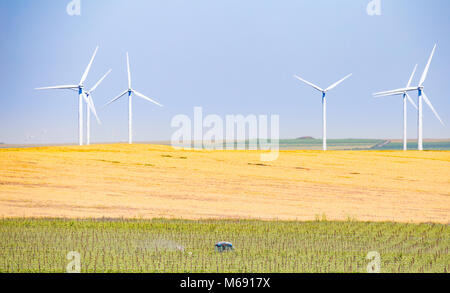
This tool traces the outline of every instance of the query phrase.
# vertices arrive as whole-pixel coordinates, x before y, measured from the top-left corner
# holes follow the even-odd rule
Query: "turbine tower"
[[[112,70],[110,69],[90,90],[86,91],[85,92],[86,98],[87,96],[88,101],[92,106],[93,112],[98,124],[102,124],[98,117],[96,112],[95,109],[94,103],[92,98],[92,94],[96,89],[110,73]],[[90,125],[91,107],[87,107],[86,127],[86,132],[87,130],[86,137],[86,144],[90,146]]]
[[[418,107],[406,91],[403,91],[405,92],[394,94],[388,94],[378,93],[372,94],[376,97],[382,97],[389,96],[402,95],[403,101],[403,150],[406,151],[407,149],[407,100],[413,105],[416,110],[418,110]],[[416,64],[408,82],[406,86],[406,89],[410,87],[418,65]]]
[[[91,110],[92,110],[98,120],[94,106],[86,96],[84,89],[84,83],[88,75],[93,62],[98,51],[99,47],[97,46],[93,55],[78,85],[67,85],[55,86],[36,88],[36,90],[59,89],[66,89],[78,91],[79,100],[78,107],[78,116],[79,138],[79,145],[83,145],[83,99]]]
[[[323,89],[314,84],[303,79],[296,75],[294,75],[294,77],[301,81],[317,90],[322,93],[322,99],[323,121],[323,150],[326,151],[327,149],[327,122],[326,115],[327,117],[326,110],[327,112],[326,99],[326,93],[331,90],[338,86],[338,85],[351,76],[353,75],[351,74],[347,75],[347,76],[325,89]]]
[[[445,126],[445,125],[435,109],[427,96],[424,91],[424,83],[428,74],[429,68],[436,49],[436,45],[434,45],[432,52],[428,60],[427,64],[419,82],[418,86],[414,87],[410,87],[389,91],[378,93],[380,97],[380,95],[393,95],[411,91],[418,91],[418,150],[421,151],[423,150],[423,101],[425,101],[441,124]]]
[[[163,107],[162,105],[152,99],[133,89],[132,90],[131,81],[131,77],[130,68],[129,57],[128,52],[126,53],[127,61],[128,85],[128,89],[123,92],[106,104],[105,107],[119,99],[123,96],[128,93],[128,126],[129,136],[128,140],[129,144],[133,144],[132,135],[132,95],[134,94],[143,99],[151,102],[161,107]]]

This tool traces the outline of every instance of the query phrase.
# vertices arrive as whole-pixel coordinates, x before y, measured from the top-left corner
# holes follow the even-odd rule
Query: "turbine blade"
[[[441,124],[445,126],[445,125],[435,109],[428,98],[424,92],[422,92],[422,97],[423,95],[424,100],[430,108],[436,117],[440,122]]]
[[[381,92],[375,93],[372,95],[377,96],[388,94],[403,94],[405,92],[417,90],[417,88],[410,87],[408,88],[404,88],[393,90]]]
[[[89,100],[88,99],[84,91],[83,90],[82,95],[83,99],[86,103],[87,104],[90,106]]]
[[[86,79],[90,70],[91,67],[96,55],[99,48],[98,46],[97,46],[93,55],[83,75],[80,81],[80,85],[82,85]]]
[[[141,93],[137,92],[138,91],[133,90],[133,94],[134,93],[138,96],[155,104],[161,107],[162,107],[164,106],[160,104],[152,99],[147,97]]]
[[[418,108],[416,104],[413,100],[408,93],[405,93],[408,100],[413,106],[417,111],[418,109]]]
[[[101,83],[109,74],[112,70],[111,68],[103,77],[99,80],[89,92],[91,93],[95,91],[95,90]]]
[[[436,48],[437,45],[435,44],[431,54],[428,60],[428,62],[422,75],[419,83],[419,87],[421,87],[426,79],[429,69],[433,56],[435,52]]]
[[[318,86],[312,83],[307,81],[296,75],[294,75],[294,77],[308,85],[312,87],[321,92],[325,91],[324,90]]]
[[[417,66],[419,65],[416,64],[412,73],[412,75],[411,75],[407,85],[406,86],[407,88],[411,86],[412,80],[414,76],[417,69]]]
[[[130,67],[129,56],[128,52],[126,53],[127,59],[127,65],[128,81],[128,86],[130,90],[131,88],[131,78]]]
[[[403,92],[399,92],[397,93],[387,93],[378,95],[374,95],[375,99],[376,98],[391,96],[395,96],[400,95],[405,93]]]
[[[127,90],[125,91],[113,99],[103,106],[103,108],[109,105],[119,99],[123,96],[129,91]]]
[[[332,85],[326,89],[324,90],[327,91],[332,90],[334,88],[344,81],[351,76],[353,75],[351,74],[348,75],[342,79]]]
[[[88,104],[97,121],[98,124],[101,125],[101,122],[97,114],[96,110],[92,97],[91,93],[88,97]]]
[[[78,85],[63,85],[59,86],[55,86],[45,87],[35,88],[36,90],[40,90],[57,89],[77,89],[78,87]]]

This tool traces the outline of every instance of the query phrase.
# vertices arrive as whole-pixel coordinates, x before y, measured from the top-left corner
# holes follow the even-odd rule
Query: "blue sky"
[[[193,115],[193,106],[202,106],[204,113],[224,116],[228,114],[280,114],[280,136],[284,138],[307,136],[321,137],[321,94],[292,78],[295,73],[325,88],[349,73],[354,75],[328,95],[328,137],[333,138],[402,138],[402,98],[373,99],[371,93],[405,86],[415,63],[420,65],[414,81],[416,85],[435,41],[438,46],[425,86],[427,94],[445,122],[450,125],[450,101],[447,86],[450,80],[450,21],[448,16],[450,0],[423,1],[399,0],[382,0],[382,16],[368,16],[365,9],[370,0],[286,0],[282,1],[268,0],[163,0],[82,0],[81,16],[68,16],[65,9],[70,0],[0,0],[0,83],[2,90],[0,101],[0,142],[11,143],[61,143],[77,141],[77,97],[70,91],[34,91],[35,87],[52,85],[78,83],[96,45],[101,47],[86,83],[91,87],[110,67],[114,71],[97,90],[94,97],[103,125],[92,125],[92,141],[97,142],[122,141],[127,140],[127,104],[126,98],[102,110],[101,106],[127,87],[125,53],[130,52],[133,86],[139,91],[161,102],[166,107],[160,108],[140,99],[134,99],[134,136],[137,141],[168,140],[175,130],[169,126],[173,116],[179,114]],[[424,109],[424,134],[425,138],[450,138],[450,127],[442,127],[430,110]],[[409,107],[409,138],[416,138],[416,115],[413,107]]]

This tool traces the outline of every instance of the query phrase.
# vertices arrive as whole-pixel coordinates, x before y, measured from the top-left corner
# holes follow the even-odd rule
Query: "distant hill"
[[[314,137],[308,136],[305,136],[297,138],[297,140],[301,140],[312,139],[316,139]]]

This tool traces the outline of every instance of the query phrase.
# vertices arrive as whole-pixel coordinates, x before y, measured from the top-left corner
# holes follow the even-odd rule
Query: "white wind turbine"
[[[418,110],[418,107],[406,91],[403,91],[403,92],[392,94],[375,93],[374,96],[377,97],[391,96],[398,95],[402,95],[403,99],[403,150],[406,151],[407,149],[407,100],[413,105],[416,110]],[[408,82],[406,86],[407,89],[411,86],[412,80],[414,76],[417,69],[417,64],[416,64]]]
[[[129,137],[128,141],[131,145],[133,141],[132,138],[132,95],[133,93],[137,95],[139,97],[146,100],[151,102],[161,107],[163,107],[162,105],[152,99],[147,97],[141,93],[131,88],[131,75],[130,70],[129,57],[128,52],[126,53],[127,58],[127,62],[128,84],[128,89],[123,92],[106,104],[105,106],[107,106],[112,103],[119,99],[123,96],[128,93],[128,119],[129,133]]]
[[[84,90],[84,84],[96,55],[99,47],[97,46],[93,55],[78,85],[67,85],[55,86],[36,88],[36,90],[59,89],[66,89],[78,91],[79,100],[78,111],[79,133],[79,145],[83,145],[83,99],[87,104],[91,111],[92,110],[97,119],[98,119],[94,105],[90,101],[87,97]]]
[[[436,45],[435,44],[427,64],[419,82],[418,86],[414,87],[409,87],[401,89],[377,93],[377,96],[382,96],[382,95],[386,96],[400,94],[405,92],[414,91],[418,90],[418,148],[419,152],[423,150],[423,101],[425,101],[441,124],[445,126],[445,125],[435,109],[430,101],[424,91],[424,83],[428,74],[429,68],[436,49]]]
[[[92,97],[92,94],[96,89],[102,82],[110,73],[112,70],[110,69],[90,90],[84,92],[89,102],[92,106],[93,112],[95,117],[96,117],[98,124],[102,124],[101,123],[97,115]],[[88,107],[87,109],[86,126],[87,130],[86,139],[86,144],[90,146],[90,121],[91,107]]]
[[[296,75],[294,75],[294,77],[305,83],[310,86],[319,91],[322,93],[322,98],[323,118],[323,150],[326,151],[327,149],[327,129],[326,108],[326,93],[331,90],[338,86],[338,85],[351,76],[353,75],[351,74],[347,75],[347,76],[325,89],[323,89],[314,84],[303,79]]]

